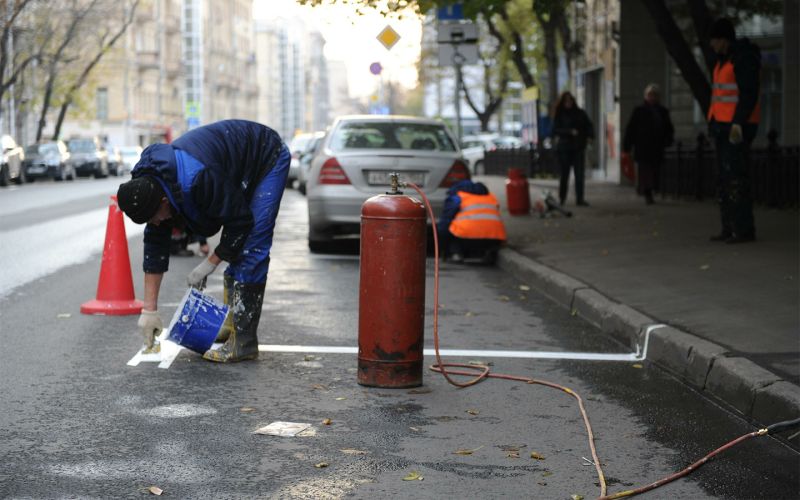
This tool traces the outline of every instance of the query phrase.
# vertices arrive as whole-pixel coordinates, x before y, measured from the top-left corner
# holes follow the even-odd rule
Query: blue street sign
[[[439,8],[437,11],[437,16],[438,20],[443,21],[456,21],[464,19],[463,10],[463,5],[460,3],[454,3],[454,4],[444,7]]]
[[[198,127],[200,125],[200,121],[199,118],[195,117],[189,117],[187,120],[187,127],[190,129]]]

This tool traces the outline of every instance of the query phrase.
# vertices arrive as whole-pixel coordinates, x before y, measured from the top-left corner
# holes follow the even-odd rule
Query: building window
[[[97,119],[103,121],[108,120],[108,89],[104,87],[96,89],[96,109]]]

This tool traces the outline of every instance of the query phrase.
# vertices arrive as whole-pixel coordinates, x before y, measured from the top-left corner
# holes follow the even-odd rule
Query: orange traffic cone
[[[104,247],[97,291],[95,300],[91,300],[81,305],[81,313],[88,314],[113,315],[127,315],[140,313],[143,306],[142,302],[135,299],[123,214],[117,204],[116,196],[111,196],[112,202],[109,207],[109,213]]]

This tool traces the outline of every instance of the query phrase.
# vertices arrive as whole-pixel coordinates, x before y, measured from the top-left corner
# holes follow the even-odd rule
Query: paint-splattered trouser
[[[269,266],[271,249],[276,219],[278,214],[282,197],[287,181],[291,156],[289,150],[284,146],[277,160],[275,165],[256,187],[250,206],[254,219],[254,225],[245,242],[240,259],[226,268],[225,274],[240,283],[257,284],[266,282]]]
[[[755,135],[756,125],[744,125],[743,130],[744,140],[737,144],[732,144],[729,139],[730,123],[715,123],[711,127],[715,139],[718,171],[718,199],[720,210],[722,234],[748,238],[755,236],[754,220],[747,159],[749,151],[749,146]]]

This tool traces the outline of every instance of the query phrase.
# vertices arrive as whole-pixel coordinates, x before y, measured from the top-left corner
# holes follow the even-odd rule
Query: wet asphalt
[[[548,387],[491,379],[466,390],[452,387],[439,375],[426,370],[422,388],[397,390],[366,388],[356,384],[356,355],[263,353],[258,361],[231,365],[211,365],[192,352],[182,352],[168,370],[151,363],[125,366],[140,346],[134,317],[81,316],[80,303],[95,297],[102,241],[94,258],[19,287],[0,300],[0,330],[5,350],[0,366],[0,498],[135,498],[149,495],[146,488],[158,485],[171,498],[543,498],[597,497],[599,490],[594,468],[581,457],[591,457],[579,411],[572,397]],[[725,442],[753,430],[744,420],[701,396],[651,363],[602,362],[475,357],[451,361],[489,361],[493,371],[549,380],[570,387],[584,398],[611,493],[645,484],[680,469]],[[296,192],[287,190],[277,228],[259,335],[261,344],[356,346],[358,318],[358,261],[351,243],[335,254],[311,255],[307,250],[305,200]],[[615,343],[593,327],[530,290],[521,281],[492,267],[443,265],[441,273],[440,324],[443,348],[601,352],[626,352],[628,347]],[[768,436],[754,439],[717,457],[693,474],[642,498],[790,499],[800,496],[800,454]],[[161,295],[162,318],[167,322],[185,290],[184,278],[200,258],[173,258]],[[275,421],[312,423],[313,436],[283,438],[253,434],[254,430]],[[130,239],[130,250],[137,292],[141,293],[141,236]],[[432,258],[428,261],[426,346],[432,346]],[[36,211],[45,220],[86,201],[73,200]],[[222,285],[219,270],[210,281],[209,292],[220,298]],[[55,244],[41,253],[69,251]],[[423,480],[403,480],[415,471]]]

